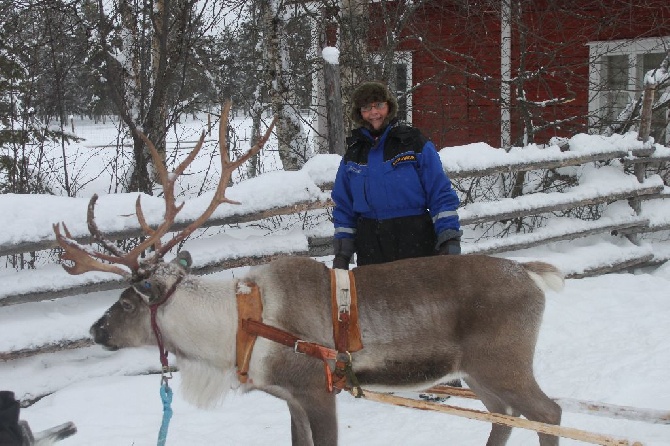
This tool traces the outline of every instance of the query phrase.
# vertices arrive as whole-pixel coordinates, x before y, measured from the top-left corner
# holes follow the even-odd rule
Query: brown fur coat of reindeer
[[[561,290],[564,278],[554,266],[540,262],[522,263],[488,256],[466,255],[428,257],[360,267],[353,270],[358,298],[358,315],[364,348],[352,354],[353,367],[361,386],[385,390],[422,390],[452,377],[462,377],[490,411],[553,424],[560,424],[561,408],[541,391],[533,375],[533,355],[545,304],[545,289]],[[287,257],[253,269],[239,280],[218,280],[189,274],[190,254],[182,251],[173,262],[161,262],[162,256],[185,236],[183,231],[163,246],[160,241],[179,209],[167,201],[174,196],[166,192],[166,223],[154,231],[146,225],[138,202],[138,217],[149,238],[142,250],[154,245],[156,253],[147,265],[138,263],[139,252],[103,254],[84,249],[56,227],[58,240],[66,252],[63,258],[76,263],[65,268],[72,273],[103,269],[130,276],[132,284],[90,330],[95,342],[111,349],[157,344],[151,322],[149,305],[167,299],[156,310],[156,320],[166,349],[176,355],[185,398],[200,407],[210,407],[220,401],[231,387],[237,387],[235,339],[238,328],[236,293],[246,282],[256,283],[261,291],[264,323],[278,327],[302,339],[333,348],[330,271],[323,263],[307,258]],[[290,412],[293,446],[337,446],[336,394],[327,392],[323,363],[286,346],[258,337],[249,363],[249,381],[241,386],[243,390],[261,390],[286,401]],[[512,428],[493,423],[487,445],[505,445]],[[97,242],[110,251],[117,248],[103,238],[93,219],[94,198],[89,207],[89,227]],[[225,181],[246,156],[233,163],[223,159]],[[558,445],[558,437],[539,434],[541,446]],[[92,257],[124,265],[132,272],[97,260]],[[227,202],[222,190],[215,198],[220,202]],[[206,220],[206,212],[190,231]],[[173,187],[165,175],[164,189]]]

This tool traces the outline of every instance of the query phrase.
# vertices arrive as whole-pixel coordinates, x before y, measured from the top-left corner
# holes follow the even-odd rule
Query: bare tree
[[[206,33],[220,22],[223,6],[214,1],[179,0],[175,1],[157,0],[150,2],[141,2],[137,0],[119,0],[114,2],[111,9],[106,8],[102,0],[98,0],[98,36],[97,43],[104,56],[106,82],[119,114],[130,131],[133,140],[134,170],[130,176],[128,189],[152,193],[153,183],[147,167],[151,159],[143,141],[138,136],[136,130],[141,129],[155,144],[161,156],[165,158],[165,139],[167,130],[189,106],[193,99],[186,85],[189,72],[195,67],[207,69],[196,56],[196,50],[203,40]]]
[[[265,63],[265,82],[272,108],[273,114],[279,118],[277,125],[277,135],[279,155],[285,170],[297,170],[308,160],[311,154],[297,105],[296,95],[299,78],[293,74],[292,65],[289,52],[289,39],[300,34],[295,32],[291,33],[288,25],[292,20],[294,28],[301,22],[291,15],[291,6],[296,6],[291,2],[285,2],[281,0],[260,0],[258,4],[262,23],[263,40]],[[309,28],[305,31],[309,36]]]

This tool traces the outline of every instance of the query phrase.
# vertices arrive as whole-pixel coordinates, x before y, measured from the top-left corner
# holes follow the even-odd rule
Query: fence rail
[[[478,225],[568,210],[593,205],[601,205],[621,200],[664,200],[666,194],[661,180],[657,177],[623,187],[617,184],[602,184],[581,188],[577,186],[564,193],[537,193],[510,199],[506,198],[498,201],[469,203],[460,210],[462,226]],[[670,229],[670,221],[652,223],[646,216],[629,214],[593,220],[576,221],[569,231],[541,228],[529,233],[511,235],[502,239],[495,238],[464,244],[464,252],[488,254],[506,252],[563,240],[571,240],[596,234],[639,234]],[[480,170],[457,170],[449,173],[452,179],[459,180],[523,171],[552,169],[620,159],[623,166],[669,162],[670,157],[654,157],[650,150],[613,151],[587,155],[563,153],[537,161],[513,161]],[[264,255],[239,255],[234,258],[225,258],[194,269],[194,273],[203,274],[248,265],[258,265],[286,255],[324,256],[332,253],[331,237],[308,237],[308,250],[293,250]],[[56,283],[51,290],[28,290],[0,297],[0,307],[30,303],[99,291],[119,289],[125,286],[125,282],[114,279],[103,281],[59,287]],[[329,199],[298,201],[290,205],[267,209],[247,214],[213,219],[205,223],[205,227],[247,223],[277,216],[327,209],[333,205]],[[567,275],[575,278],[607,273],[666,260],[663,255],[656,255],[646,248],[614,260],[595,265]],[[6,361],[52,351],[81,348],[90,344],[90,339],[63,339],[55,344],[18,347],[10,351],[0,352],[0,360]],[[0,246],[0,256],[55,248],[55,238],[36,241],[27,240]],[[138,227],[108,234],[111,239],[124,239],[141,236],[142,230]],[[176,229],[189,225],[189,220],[178,224]],[[321,183],[323,190],[331,186],[327,183]],[[88,237],[79,237],[80,242],[87,242]]]

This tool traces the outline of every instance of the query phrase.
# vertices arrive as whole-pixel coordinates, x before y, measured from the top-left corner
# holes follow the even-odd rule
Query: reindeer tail
[[[523,263],[522,265],[526,271],[540,288],[544,291],[548,289],[555,291],[561,291],[564,286],[564,275],[558,268],[548,263],[536,261]]]

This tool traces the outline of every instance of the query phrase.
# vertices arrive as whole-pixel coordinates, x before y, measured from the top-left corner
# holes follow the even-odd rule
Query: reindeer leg
[[[314,446],[315,444],[312,439],[312,431],[310,425],[309,416],[299,401],[293,395],[290,391],[283,387],[275,385],[273,386],[266,386],[258,387],[258,389],[287,402],[291,419],[291,430],[292,446]]]
[[[562,410],[559,405],[548,397],[540,388],[534,378],[531,376],[524,381],[526,385],[514,392],[509,392],[504,398],[523,415],[528,419],[533,421],[537,421],[550,424],[559,425],[561,420]],[[544,434],[538,434],[540,439],[540,446],[558,446],[559,442],[559,437]]]
[[[317,389],[311,389],[307,391],[302,390],[295,397],[300,403],[302,407],[306,412],[309,419],[314,445],[319,446],[337,446],[338,440],[338,432],[336,406],[336,395],[328,392],[322,385]]]
[[[507,377],[503,370],[499,369],[497,375],[479,379],[468,378],[467,382],[490,411],[518,416],[523,414],[528,420],[559,425],[561,420],[561,408],[542,391],[531,372],[511,374]],[[494,424],[487,445],[504,445],[511,431],[509,427],[498,426]],[[540,439],[540,446],[558,446],[559,442],[558,437],[544,434],[538,434]],[[494,438],[494,434],[500,435],[507,430],[507,438]]]
[[[287,400],[288,405],[291,417],[291,430],[292,446],[314,446],[315,444],[312,438],[312,433],[308,416],[300,404],[296,404],[295,401]]]
[[[464,380],[482,402],[489,412],[515,416],[519,416],[519,412],[515,411],[501,399],[485,387],[481,385],[473,378],[469,377]],[[493,423],[486,446],[504,446],[507,442],[511,434],[512,427]]]
[[[292,390],[275,385],[260,387],[258,389],[286,401],[291,415],[291,426],[292,446],[337,446],[338,436],[336,405],[335,395],[327,392],[324,388]]]

